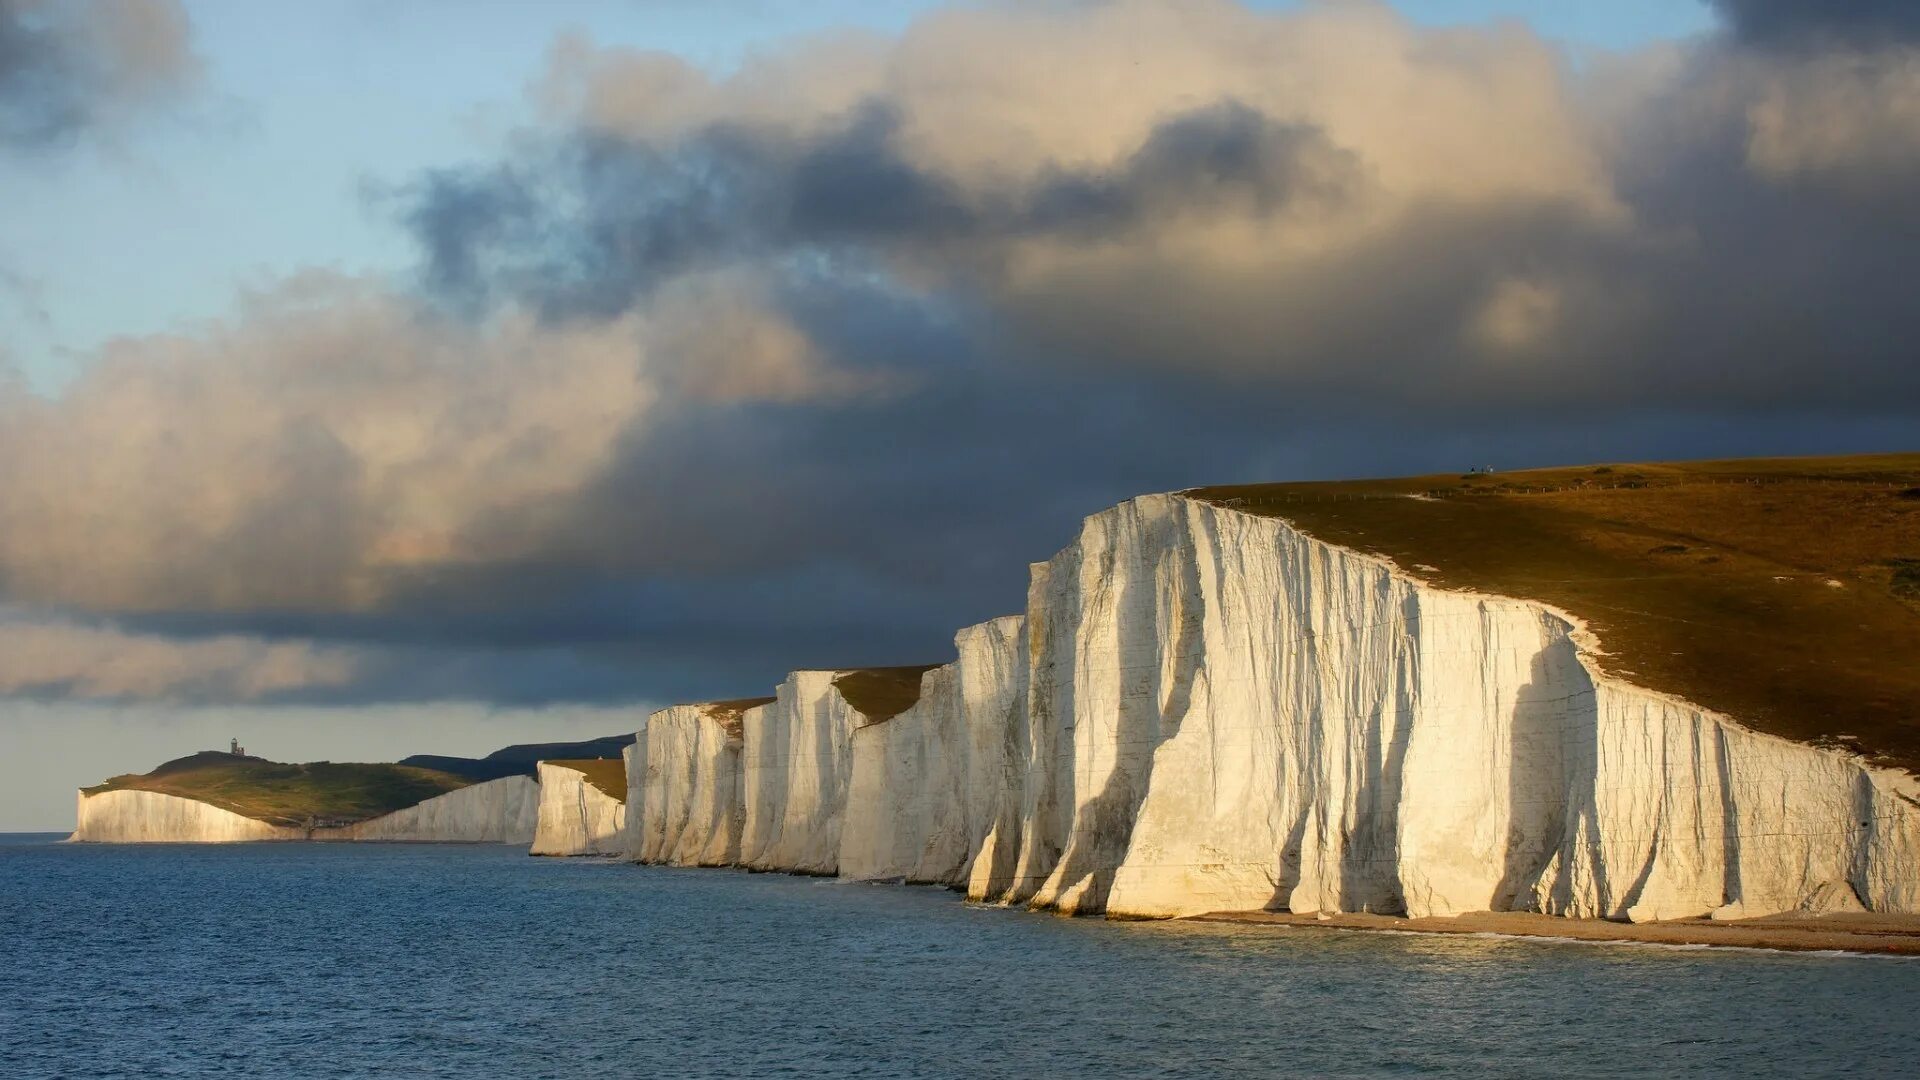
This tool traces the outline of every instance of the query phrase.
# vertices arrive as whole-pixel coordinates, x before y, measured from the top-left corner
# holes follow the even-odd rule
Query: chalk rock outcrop
[[[851,771],[851,733],[864,719],[832,686],[842,671],[793,671],[776,691],[775,701],[743,713],[742,796],[744,815],[739,864],[753,869],[829,875],[837,873],[841,831]]]
[[[640,727],[634,741],[622,749],[622,760],[627,782],[627,811],[623,814],[620,844],[621,854],[632,861],[643,862],[642,854],[645,847],[645,825],[647,818],[644,804],[649,784],[648,759],[648,727],[652,725],[650,715],[647,726]]]
[[[1030,592],[1030,736],[1018,862],[1012,880],[981,895],[1062,910],[1152,917],[1249,908],[1437,914],[1493,909],[1636,919],[1861,905],[1877,911],[1920,911],[1920,819],[1907,778],[1832,752],[1752,733],[1724,719],[1600,674],[1576,622],[1535,602],[1431,589],[1376,558],[1314,540],[1284,523],[1176,496],[1147,496],[1088,519],[1076,544],[1034,570]]]
[[[538,765],[539,803],[536,828],[529,854],[555,856],[622,854],[626,851],[624,830],[626,807],[623,800],[593,784],[584,772],[560,763],[542,762]]]
[[[629,856],[641,862],[688,866],[727,866],[739,862],[746,811],[742,753],[744,714],[776,699],[758,699],[678,705],[654,712],[628,753],[629,809],[627,819]]]
[[[316,831],[314,839],[367,841],[531,844],[539,818],[540,788],[532,777],[509,776],[451,791],[401,810],[342,828]]]
[[[989,834],[1014,827],[1019,812],[1024,755],[1025,656],[1022,618],[1008,617],[964,629],[955,637],[959,660],[922,674],[918,701],[890,719],[860,724],[852,733],[850,777],[839,859],[841,877],[966,886]]]
[[[306,835],[303,829],[279,827],[199,801],[152,791],[119,789],[89,795],[82,791],[78,796],[76,829],[69,838],[69,842],[144,843],[154,842],[209,843],[301,839]]]

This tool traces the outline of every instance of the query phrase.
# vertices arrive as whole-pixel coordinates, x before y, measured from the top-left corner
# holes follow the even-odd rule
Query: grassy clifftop
[[[548,760],[541,764],[561,767],[583,774],[588,784],[622,803],[626,802],[627,786],[624,760],[620,758],[607,759],[570,759]]]
[[[910,708],[919,700],[921,689],[921,675],[939,665],[913,665],[852,670],[837,677],[832,684],[850,705],[874,724],[889,720]]]
[[[775,702],[777,698],[770,696],[726,700],[703,703],[698,706],[708,718],[721,725],[730,738],[739,738],[743,735],[744,712]]]
[[[1920,771],[1920,454],[1600,465],[1485,475],[1443,475],[1365,481],[1224,486],[1197,489],[1186,494],[1246,512],[1283,518],[1321,540],[1389,557],[1406,570],[1438,585],[1541,600],[1583,618],[1602,644],[1604,668],[1641,686],[1683,697],[1767,732],[1803,741],[1854,748],[1879,762]]]
[[[125,774],[84,790],[89,796],[112,790],[152,791],[205,802],[242,815],[280,826],[339,825],[377,817],[469,785],[467,778],[433,770],[403,765],[318,762],[301,764],[278,763],[259,758],[209,751],[167,762],[146,774]]]

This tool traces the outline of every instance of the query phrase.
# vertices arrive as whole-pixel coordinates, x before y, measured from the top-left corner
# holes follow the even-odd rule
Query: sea
[[[1908,1077],[1920,1075],[1920,961],[1857,956],[1067,918],[972,905],[950,891],[726,871],[652,868],[598,859],[536,859],[513,847],[342,844],[66,845],[57,835],[0,836],[0,1076],[11,1078],[644,1077]]]

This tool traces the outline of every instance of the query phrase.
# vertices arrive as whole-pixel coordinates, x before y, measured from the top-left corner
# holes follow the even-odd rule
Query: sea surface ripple
[[[223,846],[63,845],[48,836],[0,836],[0,1077],[706,1077],[1741,1076],[1910,1075],[1920,1057],[1920,962],[1842,956],[1598,946],[1521,940],[1283,930],[1197,923],[1113,923],[971,907],[947,890],[849,885],[788,876],[651,868],[594,860],[530,859],[519,849],[482,846],[256,844]]]

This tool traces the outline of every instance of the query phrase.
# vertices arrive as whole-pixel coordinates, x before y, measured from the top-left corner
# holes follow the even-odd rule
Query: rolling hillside
[[[1611,465],[1325,483],[1208,486],[1185,494],[1246,512],[1283,518],[1319,539],[1388,557],[1408,572],[1437,585],[1541,600],[1583,619],[1601,644],[1607,670],[1640,685],[1693,701],[1762,731],[1808,742],[1856,749],[1878,763],[1920,771],[1920,454]]]
[[[83,791],[90,796],[113,790],[146,790],[201,801],[257,820],[284,826],[347,824],[377,817],[469,785],[467,778],[443,772],[403,765],[319,762],[289,765],[258,758],[209,750],[165,763],[146,774],[125,774]]]

